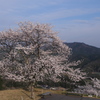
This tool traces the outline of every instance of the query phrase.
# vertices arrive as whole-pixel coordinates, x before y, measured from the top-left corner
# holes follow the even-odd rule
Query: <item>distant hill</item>
[[[76,60],[76,61],[80,59],[81,60],[83,60],[82,64],[79,66],[77,67],[81,67],[79,68],[86,70],[88,72],[94,73],[95,72],[100,72],[100,48],[99,48],[85,44],[86,43],[73,42],[75,43],[64,43],[67,45],[71,48],[72,48],[72,56],[70,58],[71,61]]]

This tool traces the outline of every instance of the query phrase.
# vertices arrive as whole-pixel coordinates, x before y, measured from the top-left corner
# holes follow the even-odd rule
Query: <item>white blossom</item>
[[[0,68],[1,70],[2,68],[1,72],[4,78],[11,79],[18,81],[33,82],[38,81],[42,81],[46,78],[50,79],[54,81],[58,81],[60,80],[56,77],[58,76],[61,76],[61,73],[63,73],[67,74],[70,78],[72,80],[76,82],[82,80],[80,79],[84,79],[85,74],[78,69],[74,69],[69,67],[70,66],[75,66],[79,64],[80,62],[81,61],[73,62],[69,63],[69,57],[71,54],[71,49],[62,42],[56,35],[57,33],[53,31],[51,26],[47,24],[42,24],[36,23],[34,24],[30,22],[20,22],[19,24],[19,28],[17,31],[11,30],[4,32],[0,32],[4,34],[3,35],[0,39],[1,39],[1,42],[2,46],[7,46],[4,48],[8,49],[9,47],[9,51],[7,55],[7,58],[2,60],[2,65]],[[20,59],[23,59],[24,63],[20,63]],[[68,70],[67,72],[65,71]]]
[[[78,88],[74,90],[77,92],[78,93],[79,93],[91,95],[95,95],[96,97],[99,96],[100,96],[100,80],[96,78],[91,78],[91,83],[86,83],[86,85],[84,86],[78,86]]]

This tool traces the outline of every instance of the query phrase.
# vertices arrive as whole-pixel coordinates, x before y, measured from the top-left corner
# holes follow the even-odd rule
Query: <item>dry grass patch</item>
[[[31,100],[28,96],[29,94],[30,93],[26,91],[21,89],[17,89],[15,90],[8,90],[0,91],[0,99],[3,100]],[[27,95],[26,96],[26,94],[27,94]]]
[[[0,100],[32,100],[30,97],[30,92],[28,91],[26,91],[22,89],[17,89],[13,90],[6,90],[0,91]],[[45,90],[36,88],[34,94],[35,92],[35,100],[38,100],[42,97],[38,96],[43,93],[48,92],[59,94],[62,94],[63,92],[59,90],[54,90],[56,91],[50,90]]]

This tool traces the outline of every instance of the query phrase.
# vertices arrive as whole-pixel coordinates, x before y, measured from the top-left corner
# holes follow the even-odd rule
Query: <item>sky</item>
[[[65,42],[82,42],[90,45],[95,46],[100,48],[100,0],[0,0],[0,31],[2,31],[6,30],[10,28],[14,29],[15,28],[19,26],[17,24],[22,21],[22,22],[27,21],[43,23],[47,23],[52,25],[53,26],[54,26],[53,30],[58,32],[58,36],[61,37],[59,38]]]

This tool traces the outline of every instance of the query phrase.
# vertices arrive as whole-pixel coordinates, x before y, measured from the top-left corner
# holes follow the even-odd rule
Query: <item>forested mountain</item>
[[[72,57],[71,55],[70,60],[79,60],[79,59],[83,61],[81,65],[79,66],[77,67],[79,67],[87,71],[87,72],[91,72],[93,75],[96,71],[96,73],[99,72],[100,72],[100,48],[99,48],[85,44],[86,43],[73,42],[75,43],[64,43],[67,45],[71,48],[72,48]]]

